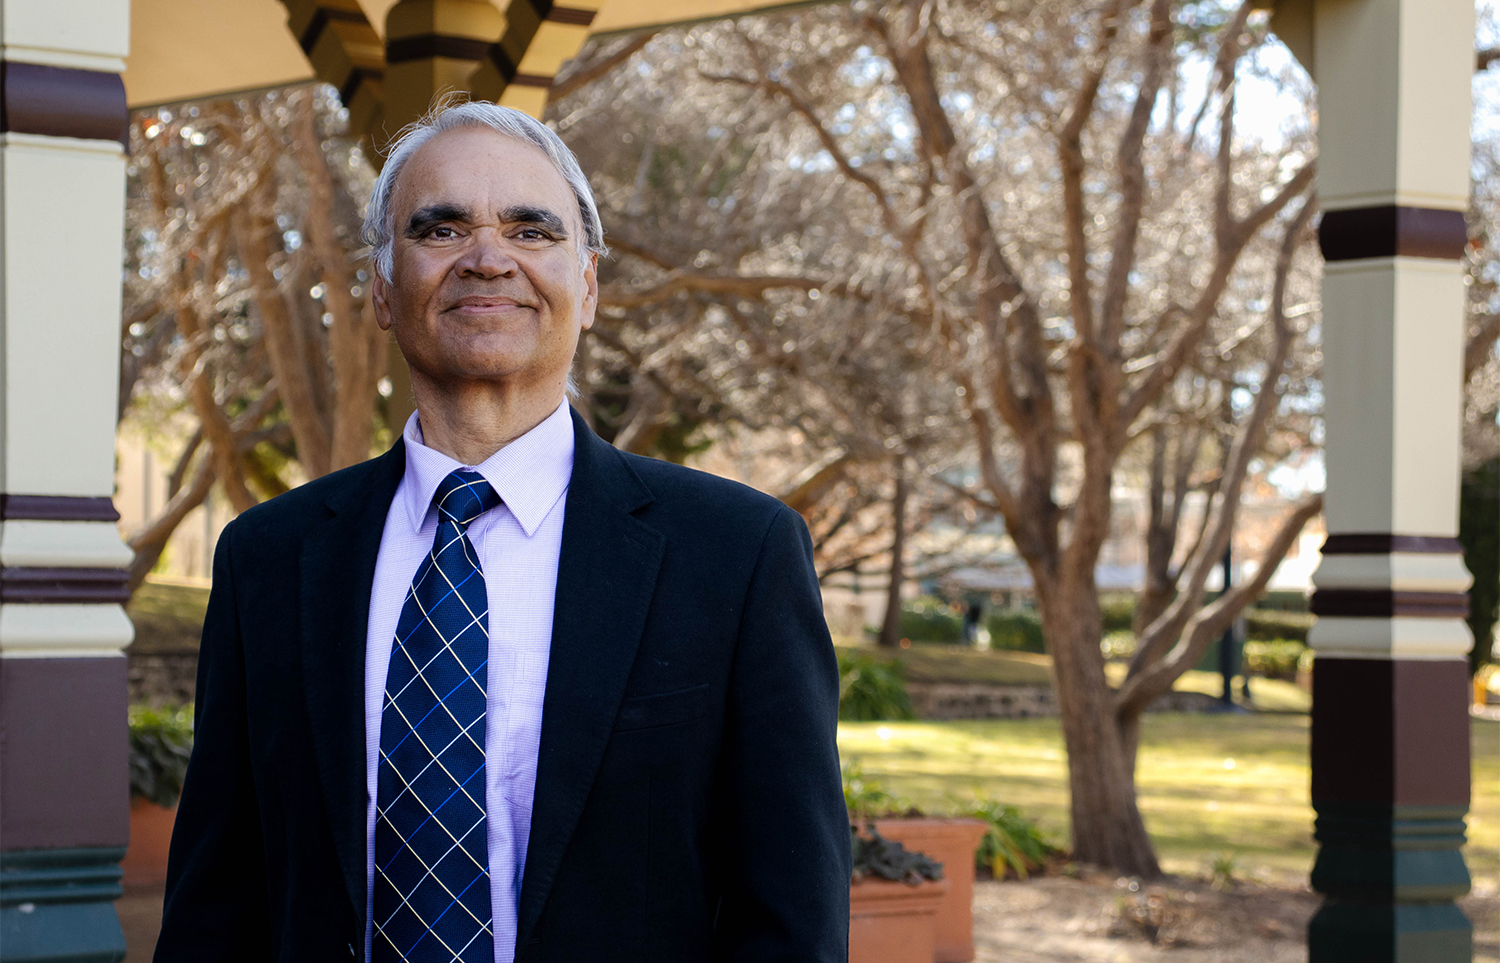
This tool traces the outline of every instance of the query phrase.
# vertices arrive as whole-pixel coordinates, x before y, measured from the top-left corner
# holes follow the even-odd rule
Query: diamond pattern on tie
[[[416,573],[402,610],[391,655],[382,710],[377,781],[372,963],[454,961],[491,963],[493,956],[485,799],[485,726],[488,644],[487,595],[478,557],[466,533],[467,525],[501,500],[479,473],[456,469],[441,482],[433,499],[440,517],[433,548]]]

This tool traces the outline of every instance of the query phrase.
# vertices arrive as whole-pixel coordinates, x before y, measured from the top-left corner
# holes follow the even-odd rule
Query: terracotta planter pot
[[[850,885],[849,963],[929,963],[935,959],[936,913],[951,886],[948,879],[924,882],[917,886],[883,880],[865,879]]]
[[[159,885],[165,883],[169,846],[177,808],[166,809],[141,798],[132,798],[130,810],[130,836],[127,853],[120,863],[125,885]]]
[[[976,957],[972,937],[972,901],[975,876],[975,853],[987,827],[982,821],[971,819],[923,819],[883,819],[875,821],[877,831],[885,838],[900,842],[907,850],[923,853],[943,864],[945,878],[952,884],[937,912],[934,963],[966,963]]]

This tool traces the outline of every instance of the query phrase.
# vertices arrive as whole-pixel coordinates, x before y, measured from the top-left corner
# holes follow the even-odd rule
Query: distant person
[[[804,523],[778,501],[726,480],[619,452],[593,434],[564,398],[579,333],[594,322],[602,232],[590,187],[567,147],[539,121],[491,103],[440,107],[396,141],[370,201],[365,230],[373,246],[375,314],[408,360],[417,410],[384,456],[307,484],[243,514],[220,537],[200,658],[196,737],[173,839],[158,963],[240,960],[328,961],[845,961],[851,848],[835,743],[838,678]]]
[[[978,638],[983,608],[980,602],[969,602],[966,607],[964,615],[963,628],[964,640],[969,646],[974,646]]]

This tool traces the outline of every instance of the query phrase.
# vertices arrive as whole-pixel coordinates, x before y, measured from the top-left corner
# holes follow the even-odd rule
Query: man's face
[[[394,237],[392,279],[375,278],[372,292],[378,324],[393,333],[416,379],[425,379],[437,387],[456,388],[466,383],[490,382],[527,392],[561,390],[582,329],[592,325],[597,299],[596,256],[579,257],[586,240],[577,203],[565,180],[540,149],[484,127],[455,129],[436,135],[411,156],[396,179],[391,198]]]

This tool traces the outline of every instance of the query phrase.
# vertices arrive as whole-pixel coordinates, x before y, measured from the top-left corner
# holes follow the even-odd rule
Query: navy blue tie
[[[433,548],[417,572],[402,609],[393,646],[382,709],[377,783],[371,963],[455,961],[492,963],[494,957],[485,804],[485,728],[488,643],[487,594],[479,560],[466,534],[467,526],[501,499],[477,472],[456,469],[441,482],[433,499],[440,518]]]

